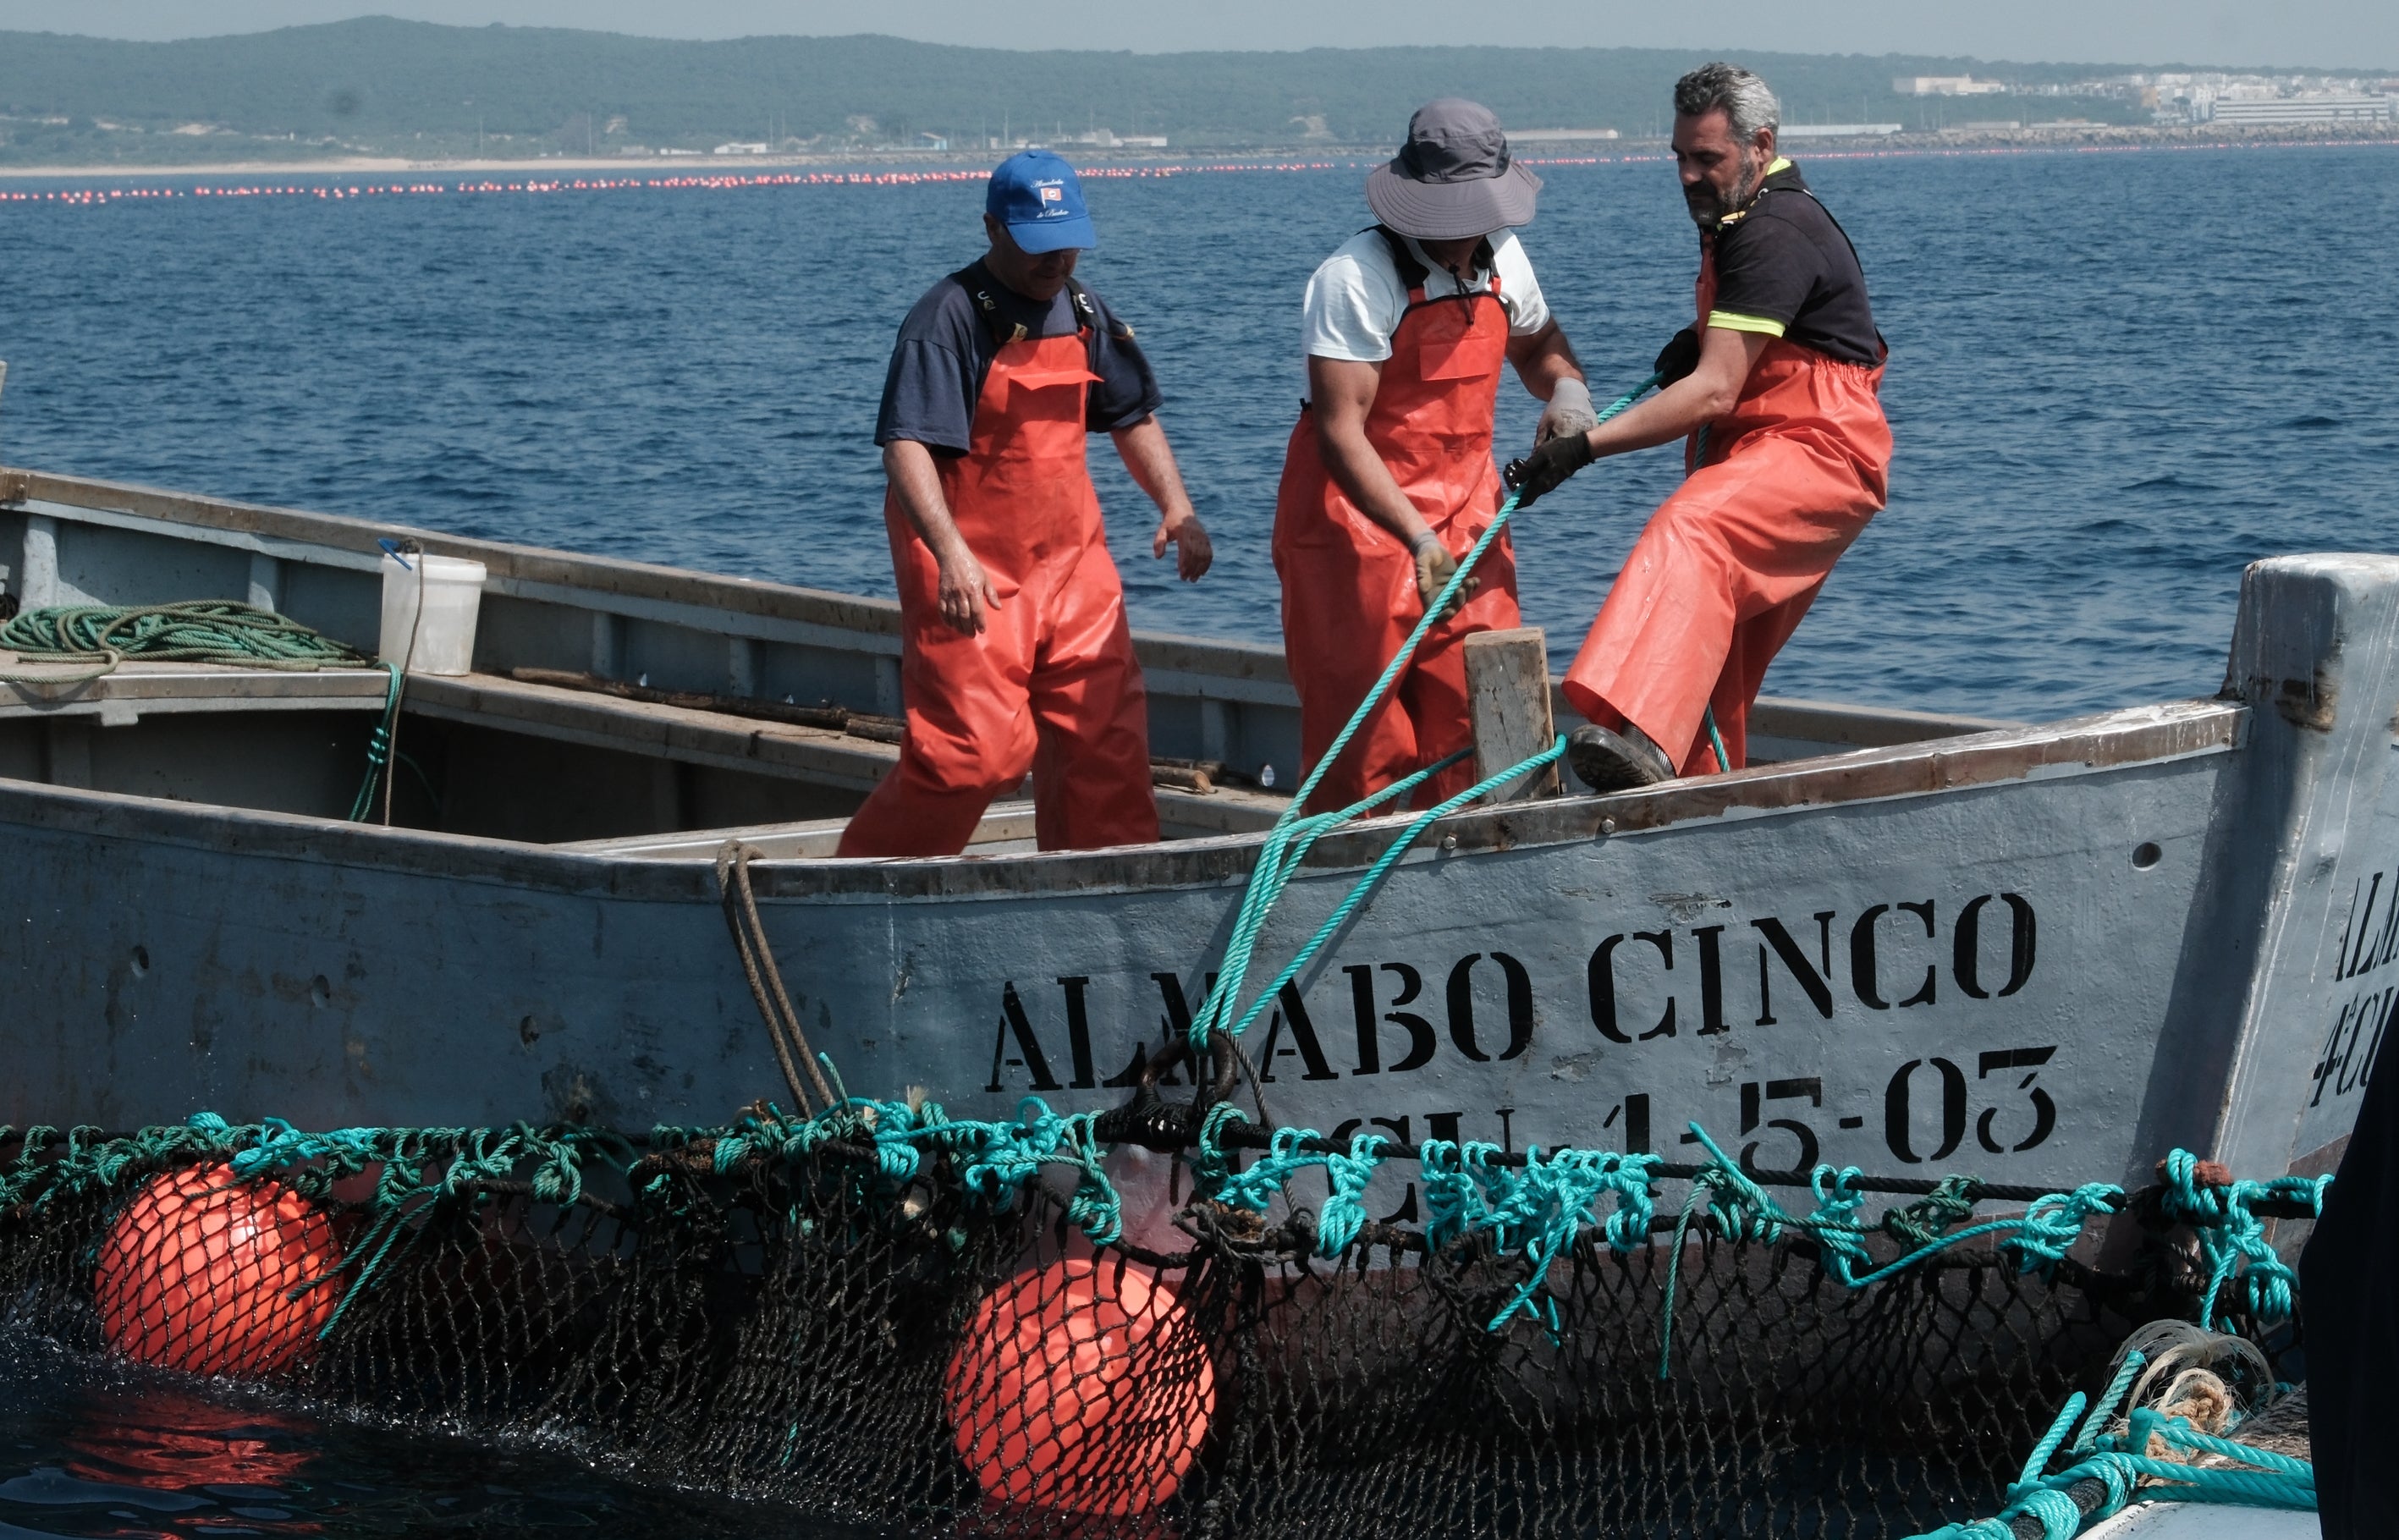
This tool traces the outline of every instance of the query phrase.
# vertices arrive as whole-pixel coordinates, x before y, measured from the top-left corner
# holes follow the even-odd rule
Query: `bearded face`
[[[1673,142],[1683,193],[1691,217],[1704,230],[1714,230],[1725,217],[1744,206],[1755,195],[1769,161],[1765,132],[1753,141],[1735,137],[1726,114],[1719,109],[1698,116],[1680,116],[1676,120]]]
[[[1763,158],[1744,145],[1739,148],[1730,166],[1736,174],[1728,186],[1710,178],[1684,186],[1687,207],[1697,224],[1704,230],[1714,230],[1724,218],[1748,203],[1762,178]]]

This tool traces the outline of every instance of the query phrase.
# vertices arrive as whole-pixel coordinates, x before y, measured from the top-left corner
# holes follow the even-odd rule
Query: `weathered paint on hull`
[[[1971,1162],[1995,1178],[2044,1182],[2124,1169],[2148,1091],[2156,1022],[2182,968],[2212,803],[2231,751],[2217,747],[2175,761],[1957,792],[1671,827],[1569,844],[1415,857],[1250,1042],[1277,1118],[1329,1128],[1364,1118],[1405,1140],[1441,1134],[1545,1143],[1674,1143],[1687,1119],[1755,1143],[1760,1164]],[[149,1122],[204,1106],[312,1125],[486,1122],[579,1113],[617,1123],[712,1121],[781,1085],[713,902],[689,871],[633,870],[629,892],[597,861],[505,885],[373,863],[374,834],[342,831],[351,850],[236,849],[167,833],[28,827],[16,792],[0,792],[19,898],[6,954],[15,1019],[89,1023],[21,1043],[0,1116]],[[767,925],[814,1039],[861,1093],[921,1085],[958,1114],[1003,1114],[1030,1093],[1067,1109],[1121,1101],[1134,1059],[1196,1006],[1239,887],[1203,879],[1148,888],[766,898]],[[1260,981],[1336,903],[1353,870],[1294,883],[1261,949]],[[2144,839],[2162,853],[2146,871],[2133,858]],[[162,823],[204,816],[143,808]]]
[[[1278,1121],[1530,1142],[1677,1149],[1684,1121],[1697,1118],[1767,1166],[1824,1159],[1884,1169],[1942,1167],[2031,1183],[2126,1179],[2171,1141],[2274,1169],[2338,1141],[2389,1008],[2357,1005],[2392,957],[2379,939],[2399,869],[2392,717],[2399,697],[2399,561],[2311,557],[2253,571],[2229,699],[1849,755],[1609,799],[1570,799],[1463,815],[1415,857],[1251,1041]],[[620,1125],[714,1121],[780,1085],[726,939],[706,863],[618,857],[2,782],[11,1073],[0,1081],[0,1118],[132,1125],[212,1108],[308,1124],[460,1124],[580,1114]],[[1064,1109],[1117,1101],[1135,1052],[1172,1032],[1225,935],[1254,836],[1089,855],[901,863],[771,862],[758,868],[769,931],[817,1041],[864,1095],[922,1085],[958,1114],[1004,1112],[1030,1091]],[[1324,844],[1267,936],[1258,981],[1309,931],[1393,831],[1386,823]]]

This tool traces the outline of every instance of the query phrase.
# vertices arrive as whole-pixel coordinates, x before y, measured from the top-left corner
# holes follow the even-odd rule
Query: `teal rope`
[[[1330,1192],[1318,1219],[1315,1255],[1328,1259],[1337,1257],[1354,1242],[1364,1223],[1363,1193],[1392,1142],[1379,1134],[1363,1132],[1354,1135],[1347,1154],[1308,1152],[1300,1148],[1302,1141],[1322,1138],[1313,1130],[1293,1128],[1276,1129],[1267,1151],[1259,1154],[1246,1169],[1236,1170],[1220,1142],[1225,1126],[1248,1118],[1229,1103],[1218,1103],[1202,1126],[1200,1167],[1210,1173],[1217,1202],[1261,1215],[1302,1170],[1321,1167],[1327,1171]]]
[[[1720,772],[1728,772],[1732,769],[1727,750],[1711,705],[1703,709],[1703,723]]]
[[[2288,1318],[2294,1308],[2296,1275],[2277,1252],[2249,1206],[2262,1197],[2307,1201],[2319,1217],[2330,1177],[2287,1176],[2264,1182],[2238,1181],[2222,1187],[2202,1186],[2197,1180],[2198,1158],[2187,1151],[2175,1150],[2164,1163],[2167,1212],[2192,1223],[2211,1269],[2199,1324],[2217,1330],[2217,1299],[2226,1286],[2239,1278],[2250,1314],[2268,1320]]]
[[[2312,1466],[2307,1462],[2202,1432],[2182,1417],[2168,1417],[2151,1407],[2132,1410],[2122,1435],[2098,1435],[2097,1430],[2118,1413],[2146,1359],[2132,1351],[2085,1420],[2069,1452],[2079,1457],[2069,1467],[2052,1473],[2047,1469],[2086,1401],[2080,1392],[2073,1394],[2031,1452],[1999,1515],[1946,1526],[1915,1540],[2013,1540],[2013,1520],[2029,1517],[2040,1525],[2044,1540],[2070,1540],[2086,1523],[2112,1517],[2136,1495],[2146,1499],[2235,1505],[2311,1512],[2317,1507]],[[2087,1515],[2066,1491],[2086,1479],[2098,1481],[2106,1495]],[[2240,1463],[2230,1466],[2201,1466],[2189,1461],[2210,1454]],[[2169,1451],[2163,1457],[2151,1452],[2161,1443]]]
[[[335,1268],[298,1285],[297,1293],[350,1275],[325,1333],[429,1231],[420,1218],[430,1206],[486,1203],[487,1186],[530,1166],[535,1200],[567,1209],[585,1200],[584,1166],[597,1156],[622,1179],[635,1164],[631,1149],[613,1134],[578,1128],[347,1128],[306,1134],[278,1119],[240,1128],[203,1112],[180,1124],[107,1139],[92,1129],[29,1128],[15,1158],[0,1168],[0,1210],[37,1215],[54,1201],[121,1186],[172,1164],[225,1161],[236,1182],[274,1177],[312,1200],[326,1197],[336,1181],[378,1169],[367,1223]],[[892,1200],[921,1175],[927,1155],[946,1156],[962,1187],[1004,1212],[1052,1167],[1075,1175],[1065,1216],[1099,1246],[1122,1237],[1122,1202],[1105,1173],[1096,1113],[1060,1114],[1028,1096],[1012,1121],[954,1120],[934,1101],[874,1101],[846,1094],[815,1118],[793,1119],[770,1107],[725,1129],[654,1129],[653,1144],[663,1151],[712,1141],[713,1169],[731,1174],[748,1161],[795,1163],[830,1145],[866,1152],[865,1192]],[[1530,1272],[1486,1329],[1499,1333],[1521,1313],[1556,1331],[1555,1304],[1543,1290],[1550,1269],[1593,1225],[1620,1255],[1650,1244],[1660,1158],[1599,1151],[1529,1151],[1522,1170],[1500,1165],[1496,1145],[1430,1141],[1418,1150],[1429,1243],[1437,1248],[1471,1235],[1526,1260]],[[2037,1199],[2022,1215],[1944,1233],[1881,1268],[1865,1268],[1855,1169],[1816,1168],[1813,1213],[1787,1212],[1694,1123],[1690,1130],[1709,1154],[1674,1227],[1660,1334],[1660,1378],[1668,1378],[1679,1263],[1693,1225],[1703,1221],[1727,1239],[1772,1242],[1796,1230],[1816,1240],[1826,1275],[1852,1289],[1868,1288],[1972,1237],[1997,1234],[2027,1271],[2062,1260],[2090,1219],[2116,1211],[2123,1194],[2098,1183]],[[1324,1168],[1332,1189],[1318,1221],[1315,1253],[1335,1259],[1355,1245],[1364,1228],[1363,1194],[1382,1163],[1406,1153],[1377,1135],[1358,1136],[1346,1152],[1312,1153],[1308,1129],[1282,1128],[1247,1170],[1238,1170],[1224,1137],[1245,1114],[1219,1102],[1203,1122],[1193,1164],[1201,1184],[1235,1207],[1261,1215],[1302,1170]],[[2321,1201],[2324,1179],[2284,1179],[2169,1198],[2208,1246],[2242,1247],[2247,1200],[2304,1190]],[[2190,1186],[2197,1161],[2179,1151],[2168,1158],[2169,1185]],[[1883,1220],[1884,1234],[1926,1233],[1913,1206],[1905,1226]],[[2095,1450],[2096,1412],[2072,1448],[2078,1455]],[[653,1196],[674,1179],[663,1166],[641,1184]],[[2101,1400],[2113,1407],[2133,1383],[2126,1370]],[[1943,1223],[1963,1217],[1964,1194],[1949,1194]],[[2270,1482],[2246,1502],[2286,1495]]]
[[[2107,1408],[2121,1404],[2146,1365],[2145,1356],[2137,1351],[2127,1352],[2117,1372],[2092,1409],[2072,1446],[2072,1451],[2079,1453],[2091,1449],[2104,1428]],[[2061,1422],[2068,1420],[2072,1410],[2080,1401],[2079,1395],[2069,1399],[2067,1417],[2062,1417]],[[2046,1463],[2046,1455],[2030,1463],[2036,1466]]]
[[[1970,1240],[1997,1234],[1999,1250],[2014,1253],[2022,1273],[2053,1267],[2071,1250],[2090,1219],[2115,1214],[2127,1197],[2120,1187],[2094,1183],[2036,1199],[2017,1217],[1994,1220],[1932,1236],[1881,1267],[1872,1266],[1865,1238],[1878,1232],[1918,1237],[1922,1230],[1886,1223],[1871,1225],[1858,1218],[1865,1196],[1853,1186],[1860,1170],[1819,1165],[1810,1175],[1816,1207],[1810,1214],[1793,1214],[1743,1171],[1695,1121],[1687,1127],[1709,1155],[1709,1165],[1694,1180],[1674,1235],[1661,1317],[1659,1379],[1671,1379],[1672,1328],[1681,1257],[1692,1222],[1703,1212],[1725,1239],[1777,1242],[1787,1230],[1798,1230],[1816,1243],[1824,1271],[1846,1287],[1858,1290],[1889,1279]]]
[[[1335,763],[1408,667],[1426,636],[1462,591],[1478,563],[1504,532],[1519,506],[1518,494],[1511,493],[1425,612],[1268,831],[1227,943],[1215,981],[1194,1016],[1188,1037],[1195,1052],[1205,1051],[1211,1033],[1220,1029],[1240,1036],[1351,916],[1414,842],[1433,821],[1561,757],[1565,741],[1494,776],[1420,816],[1383,855],[1274,979],[1236,1020],[1233,1004],[1240,998],[1263,926],[1314,844],[1326,833],[1412,790],[1471,753],[1464,749],[1339,811],[1311,815],[1304,809]],[[1596,414],[1601,424],[1622,412],[1661,379],[1656,373]]]
[[[1987,1235],[2003,1235],[1999,1249],[2015,1252],[2023,1273],[2055,1265],[2073,1248],[2089,1219],[2115,1214],[2127,1196],[2119,1186],[2095,1183],[2036,1199],[2016,1218],[1993,1220],[1940,1236],[1880,1267],[1861,1274],[1856,1269],[1868,1260],[1864,1238],[1878,1230],[1856,1219],[1864,1196],[1850,1185],[1860,1174],[1856,1167],[1838,1170],[1820,1164],[1810,1176],[1818,1208],[1808,1215],[1793,1215],[1746,1175],[1696,1122],[1687,1127],[1710,1155],[1712,1169],[1698,1181],[1729,1196],[1726,1221],[1719,1225],[1728,1238],[1778,1239],[1785,1227],[1804,1232],[1820,1246],[1827,1271],[1846,1287],[1864,1290],[1965,1242]]]
[[[1227,1024],[1232,1002],[1240,996],[1254,957],[1257,938],[1274,906],[1317,841],[1333,829],[1405,793],[1471,753],[1462,750],[1337,812],[1278,823],[1270,828],[1247,885],[1220,967],[1217,984],[1208,992],[1195,1016],[1189,1038],[1196,1052],[1204,1050],[1210,1030]],[[1254,1009],[1241,1020],[1243,1027],[1256,1013]],[[1272,999],[1274,991],[1267,991],[1261,999]]]
[[[376,664],[387,671],[389,679],[385,706],[377,725],[371,732],[368,751],[368,770],[347,816],[347,821],[362,822],[372,816],[383,777],[389,773],[393,735],[403,686],[403,672],[398,665],[387,662]]]
[[[919,1175],[924,1155],[930,1150],[949,1156],[965,1188],[1004,1212],[1046,1167],[1064,1167],[1077,1175],[1066,1215],[1096,1244],[1106,1245],[1122,1237],[1122,1201],[1105,1174],[1096,1129],[1098,1112],[1057,1114],[1036,1096],[1023,1100],[1015,1122],[953,1120],[936,1102],[881,1101],[846,1096],[814,1118],[792,1119],[771,1107],[723,1132],[658,1129],[655,1136],[670,1143],[712,1138],[714,1169],[727,1173],[747,1159],[798,1160],[831,1142],[869,1148],[883,1189],[893,1194]],[[652,1184],[668,1181],[662,1172]]]
[[[1527,773],[1556,762],[1565,753],[1565,740],[1562,736],[1548,750],[1484,778],[1417,817],[1366,871],[1323,923],[1229,1029],[1237,1038],[1277,999],[1282,987],[1295,978],[1330,939],[1340,931],[1421,834],[1434,823]],[[1325,830],[1319,828],[1295,848],[1279,871],[1267,896],[1246,928],[1251,950],[1274,900],[1295,873],[1308,849]],[[1194,1047],[1204,1047],[1211,1017],[1206,1006],[1233,998],[1223,987],[1227,979],[1245,976],[1250,959],[1244,954],[1236,969],[1228,966],[1201,1012],[1194,1017]],[[1430,776],[1471,750],[1463,750],[1418,775]],[[1215,1014],[1221,1016],[1227,1007],[1219,1005]]]

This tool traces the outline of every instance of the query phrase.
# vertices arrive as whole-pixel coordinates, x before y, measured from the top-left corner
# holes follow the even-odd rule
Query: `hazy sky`
[[[0,0],[0,27],[157,39],[256,30],[377,13],[459,24],[556,25],[681,37],[877,32],[927,40],[986,46],[1160,49],[1287,47],[1431,42],[1689,47],[1830,52],[1961,54],[2024,61],[2168,61],[2399,69],[2399,5],[2390,0],[1721,0],[1701,7],[1613,0],[1507,0],[1496,8],[1452,0],[1212,0],[1204,6],[1142,0],[886,0],[871,6],[819,0],[388,0],[377,6],[340,0]]]

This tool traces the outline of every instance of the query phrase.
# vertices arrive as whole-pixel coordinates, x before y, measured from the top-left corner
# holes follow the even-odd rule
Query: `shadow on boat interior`
[[[408,677],[397,729],[387,821],[407,827],[630,857],[699,858],[735,834],[771,858],[831,857],[847,817],[899,757],[898,615],[892,602],[60,477],[0,469],[0,547],[9,591],[25,608],[226,598],[278,611],[371,655],[377,646],[384,562],[377,540],[397,534],[487,567],[470,672]],[[0,777],[37,783],[337,820],[352,811],[386,698],[386,675],[359,668],[287,671],[132,659],[102,679],[0,688]],[[1166,839],[1248,833],[1271,825],[1297,777],[1297,709],[1281,655],[1271,647],[1145,633],[1136,639],[1150,695],[1155,779]],[[1752,724],[1753,763],[1770,763],[1981,732],[2004,723],[1904,711],[1763,700]],[[969,853],[1011,854],[1035,848],[1031,802],[1022,788],[984,815]]]

